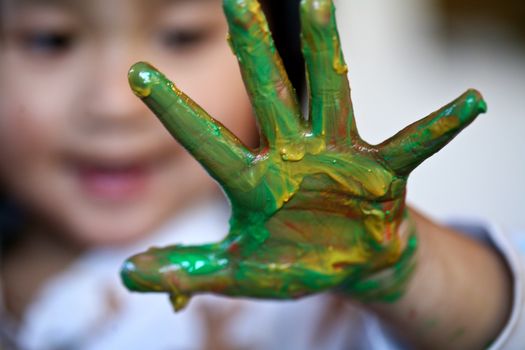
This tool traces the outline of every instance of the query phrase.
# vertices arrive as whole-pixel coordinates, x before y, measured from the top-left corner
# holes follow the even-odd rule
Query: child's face
[[[132,63],[141,60],[149,61],[166,74],[184,91],[241,138],[250,143],[255,133],[249,104],[235,59],[226,42],[227,26],[218,0],[0,0],[1,32],[0,63],[0,181],[14,197],[64,234],[84,244],[100,244],[117,243],[132,239],[151,230],[191,200],[211,190],[211,182],[200,167],[170,136],[147,108],[132,94],[127,81],[127,70]]]

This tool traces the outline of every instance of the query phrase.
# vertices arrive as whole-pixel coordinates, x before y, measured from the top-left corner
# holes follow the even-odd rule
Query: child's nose
[[[89,91],[86,92],[86,99],[87,117],[84,124],[92,127],[109,129],[120,128],[143,128],[150,124],[155,118],[148,118],[149,111],[134,94],[129,86],[127,77],[128,69],[134,61],[130,59],[124,59],[123,54],[113,58],[103,59],[92,72],[92,76],[87,79],[91,80]]]

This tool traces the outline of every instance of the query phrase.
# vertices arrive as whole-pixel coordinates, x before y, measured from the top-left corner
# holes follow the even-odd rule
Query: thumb
[[[221,294],[227,294],[228,289],[234,284],[231,276],[230,261],[219,244],[196,246],[182,246],[178,245],[161,248],[152,248],[145,252],[132,256],[125,261],[121,269],[121,277],[124,284],[129,290],[137,292],[165,292],[170,294],[170,299],[176,311],[184,308],[193,294],[209,292]]]

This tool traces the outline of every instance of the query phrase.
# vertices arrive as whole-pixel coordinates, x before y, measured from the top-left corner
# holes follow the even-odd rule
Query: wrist
[[[411,215],[417,228],[418,244],[416,255],[417,264],[405,288],[404,293],[395,303],[369,303],[364,306],[386,320],[415,346],[427,349],[436,348],[459,349],[482,348],[497,335],[508,316],[509,310],[510,281],[504,265],[496,252],[482,244],[459,233],[435,223],[411,209]]]

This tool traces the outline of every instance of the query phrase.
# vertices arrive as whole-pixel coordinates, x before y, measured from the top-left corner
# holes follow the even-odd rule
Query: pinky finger
[[[389,139],[377,146],[382,157],[389,166],[400,175],[407,175],[425,160],[440,150],[476,118],[481,113],[486,112],[487,108],[486,104],[481,95],[478,91],[471,89],[449,104],[426,117],[410,125]]]

